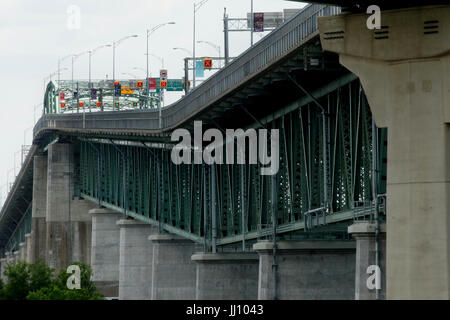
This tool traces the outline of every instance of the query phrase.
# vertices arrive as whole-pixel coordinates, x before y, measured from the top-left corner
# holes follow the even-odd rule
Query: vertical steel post
[[[189,91],[189,69],[188,58],[185,58],[184,61],[184,65],[185,83],[185,93],[186,95]]]
[[[375,264],[380,271],[381,269],[379,263],[379,257],[380,253],[379,246],[379,237],[380,229],[378,211],[377,183],[377,147],[378,143],[377,134],[377,130],[374,119],[372,120],[372,188],[374,209],[375,227]],[[376,300],[380,300],[380,290],[377,285],[376,290]],[[381,277],[381,272],[377,275]],[[380,281],[377,277],[377,282]]]
[[[278,300],[278,275],[277,252],[277,243],[276,239],[277,231],[277,226],[276,203],[276,187],[277,179],[276,174],[273,174],[271,178],[272,181],[271,186],[272,213],[273,233],[273,253],[272,251],[273,259],[272,267],[273,277],[273,283],[274,289],[273,296],[273,300]]]
[[[211,192],[212,224],[212,253],[216,253],[217,230],[216,219],[216,171],[215,164],[211,164]]]
[[[254,24],[254,19],[253,4],[253,0],[251,0],[251,16],[250,20],[251,28],[251,46],[253,46],[253,41],[255,40],[253,40]]]
[[[242,242],[242,250],[244,253],[246,249],[245,236],[245,213],[246,215],[245,207],[246,203],[245,202],[246,197],[245,196],[245,175],[246,177],[245,170],[245,164],[243,164],[241,170],[241,222]]]
[[[228,20],[228,16],[226,13],[226,8],[224,8],[224,49],[225,65],[226,67],[229,63],[229,35]]]

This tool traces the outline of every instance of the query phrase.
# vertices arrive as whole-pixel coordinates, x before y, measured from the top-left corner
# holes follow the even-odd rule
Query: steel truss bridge
[[[35,126],[33,145],[3,206],[0,217],[0,247],[5,251],[15,250],[30,229],[33,169],[33,157],[46,152],[49,145],[55,143],[72,143],[75,151],[75,195],[121,212],[136,219],[158,226],[160,230],[176,234],[203,244],[207,247],[250,246],[255,240],[275,234],[281,239],[347,239],[347,225],[359,218],[372,218],[375,210],[384,215],[383,196],[386,186],[387,130],[373,127],[370,109],[358,78],[340,65],[336,55],[322,51],[317,30],[317,16],[339,14],[339,7],[314,4],[309,5],[177,102],[160,110],[139,110],[74,113],[60,113],[50,107],[50,98],[44,101],[45,113]],[[237,165],[173,164],[170,157],[173,144],[169,136],[174,129],[183,128],[193,132],[193,122],[202,120],[204,132],[209,128],[226,129],[279,129],[280,168],[275,176],[261,176],[259,170],[262,165]],[[50,97],[55,87],[49,84],[45,97]]]

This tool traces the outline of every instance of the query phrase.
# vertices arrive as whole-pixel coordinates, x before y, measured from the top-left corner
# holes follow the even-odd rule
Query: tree
[[[6,266],[4,274],[8,279],[5,285],[0,279],[0,300],[61,300],[94,300],[103,299],[102,295],[97,289],[91,280],[92,270],[88,265],[80,263],[71,263],[80,267],[80,278],[81,288],[70,290],[67,286],[67,280],[70,275],[64,270],[60,271],[55,277],[54,270],[46,265],[41,260],[34,264],[29,264],[25,262],[19,262]]]

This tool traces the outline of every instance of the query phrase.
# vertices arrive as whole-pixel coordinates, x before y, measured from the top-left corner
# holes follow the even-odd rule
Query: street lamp
[[[161,67],[163,70],[164,66],[164,58],[151,53],[148,55],[152,56],[157,59],[161,62]]]
[[[207,44],[212,47],[216,50],[218,51],[218,57],[221,58],[221,48],[220,46],[208,41],[197,41],[197,43],[203,43]]]
[[[180,50],[184,51],[190,55],[191,56],[193,55],[192,51],[189,50],[184,48],[178,47],[174,47],[173,50]]]
[[[60,84],[60,66],[61,62],[62,62],[67,59],[71,57],[72,57],[72,55],[68,55],[59,59],[58,60],[58,88]]]
[[[158,29],[166,25],[172,25],[176,23],[174,22],[168,22],[157,25],[151,29],[147,29],[146,38],[146,45],[147,43],[146,50],[146,64],[147,68],[146,73],[146,108],[148,103],[149,83],[149,79],[148,81],[149,75],[149,61],[148,57],[149,53],[149,36],[153,33]]]
[[[89,77],[88,88],[91,89],[91,61],[92,55],[100,49],[107,47],[111,47],[111,44],[106,44],[108,45],[103,45],[97,47],[97,48],[88,51],[89,53]],[[89,92],[89,112],[91,112],[91,96]]]
[[[120,39],[117,41],[113,42],[113,46],[112,44],[113,50],[113,84],[115,80],[115,50],[118,45],[127,39],[132,38],[138,37],[138,35],[131,35]]]
[[[136,79],[139,78],[135,75],[130,73],[124,72],[122,72],[123,75],[127,75],[132,77]]]
[[[195,47],[196,41],[195,37],[196,35],[196,12],[209,0],[201,0],[197,2],[194,1],[193,21],[193,86],[195,89],[196,83],[195,71],[196,67],[196,60],[195,51],[196,45]]]
[[[72,67],[71,76],[72,86],[72,90],[73,92],[74,75],[74,61],[78,58],[84,54],[88,53],[90,51],[83,51],[85,52],[80,52],[82,53],[72,55],[72,64],[71,69]]]
[[[137,70],[141,71],[145,74],[146,74],[146,70],[143,68],[137,67],[135,67],[131,70]]]

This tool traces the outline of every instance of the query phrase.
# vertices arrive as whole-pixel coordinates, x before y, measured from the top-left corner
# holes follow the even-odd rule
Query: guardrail
[[[248,49],[230,63],[178,101],[161,109],[161,130],[170,130],[191,117],[241,85],[254,76],[303,44],[305,39],[318,31],[317,18],[321,16],[326,16],[340,13],[339,7],[314,4],[310,4],[257,43],[252,47]],[[157,110],[132,110],[134,111],[106,112],[116,116],[120,113],[125,115],[132,114],[134,118],[146,117],[146,130],[159,130],[159,119]],[[34,129],[34,136],[43,128],[51,127],[49,121],[64,119],[64,115],[45,115],[39,120]],[[107,118],[97,113],[92,119],[92,123],[98,125],[98,121]],[[89,126],[87,121],[84,128],[98,129]],[[52,122],[53,127],[57,124]]]

